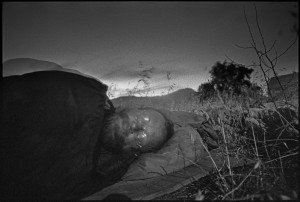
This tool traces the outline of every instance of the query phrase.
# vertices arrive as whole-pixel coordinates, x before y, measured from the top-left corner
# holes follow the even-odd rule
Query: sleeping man
[[[173,172],[200,160],[206,149],[212,149],[218,147],[218,137],[206,119],[199,115],[186,112],[172,112],[167,110],[150,108],[121,108],[116,111],[107,121],[104,128],[104,135],[101,147],[103,151],[99,151],[98,165],[96,169],[98,173],[104,176],[119,175],[124,180],[143,179],[157,176]]]
[[[173,112],[148,108],[138,109],[121,109],[116,111],[106,94],[108,87],[96,79],[69,72],[51,70],[34,72],[21,75],[4,77],[2,84],[2,121],[0,146],[1,150],[1,183],[0,198],[6,200],[45,200],[80,199],[87,196],[104,187],[119,180],[130,180],[156,176],[172,172],[200,159],[204,149],[202,138],[216,140],[217,136],[203,117],[181,112]],[[216,141],[205,141],[209,147],[217,147]],[[42,67],[48,64],[40,61],[38,66]]]

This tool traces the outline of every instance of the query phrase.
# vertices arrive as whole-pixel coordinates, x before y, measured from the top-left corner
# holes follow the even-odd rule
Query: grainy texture
[[[175,191],[192,182],[201,178],[205,176],[215,168],[212,162],[210,157],[206,154],[206,157],[201,160],[197,165],[193,165],[176,172],[161,176],[148,179],[128,181],[121,181],[108,187],[107,187],[100,191],[95,193],[90,196],[85,198],[84,200],[101,200],[113,194],[120,194],[134,200],[149,200],[160,197],[164,195]],[[227,158],[218,154],[218,152],[212,152],[212,157],[219,168],[227,161]],[[231,165],[234,167],[251,163],[254,161],[246,160],[239,160],[233,157],[230,157]]]
[[[55,71],[43,71],[17,76],[3,77],[3,114],[1,132],[1,180],[2,184],[1,193],[2,199],[75,199],[89,193],[95,186],[95,181],[92,177],[94,164],[93,157],[96,143],[100,134],[107,99],[106,94],[107,86],[93,79],[70,73]]]

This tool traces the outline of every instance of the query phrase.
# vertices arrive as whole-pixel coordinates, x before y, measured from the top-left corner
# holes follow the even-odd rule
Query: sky
[[[257,8],[260,26],[268,47],[276,40],[276,49],[278,54],[284,51],[294,40],[297,35],[291,30],[294,24],[298,23],[298,18],[293,18],[290,12],[299,10],[297,2],[199,2],[177,2],[161,2],[156,2],[7,2],[3,3],[2,32],[3,49],[2,54],[2,62],[15,58],[32,58],[54,62],[66,68],[74,69],[95,77],[110,86],[109,96],[113,98],[128,95],[129,90],[136,88],[145,89],[143,94],[135,94],[149,96],[165,94],[181,88],[190,88],[197,90],[200,84],[206,82],[210,79],[209,69],[218,61],[222,62],[229,58],[240,64],[249,65],[258,60],[254,50],[240,48],[235,45],[249,46],[251,41],[244,15],[244,7],[256,41],[260,44],[260,39],[255,24],[255,16],[254,3]],[[298,40],[291,49],[279,59],[277,64],[279,75],[297,71],[299,66]],[[259,69],[255,69],[256,73],[252,77],[259,80],[261,75]],[[138,80],[144,79],[146,83]]]

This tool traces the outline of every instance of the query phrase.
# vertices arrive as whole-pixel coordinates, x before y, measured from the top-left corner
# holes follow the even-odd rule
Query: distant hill
[[[181,105],[184,105],[193,99],[197,99],[197,92],[192,89],[188,88],[184,88],[186,89],[181,89],[172,93],[165,95],[162,96],[144,97],[126,96],[117,98],[112,100],[114,106],[119,107],[148,107],[163,108],[172,110],[176,110],[175,108]]]
[[[295,72],[294,73],[278,76],[278,78],[285,91],[284,92],[288,99],[294,98],[298,98],[299,96],[299,73]],[[273,96],[274,94],[275,98],[279,99],[283,98],[283,94],[280,85],[275,77],[274,77],[270,79],[269,84],[270,89]]]

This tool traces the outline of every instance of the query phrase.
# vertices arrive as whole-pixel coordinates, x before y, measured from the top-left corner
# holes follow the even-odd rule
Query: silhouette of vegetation
[[[211,97],[215,95],[214,84],[210,81],[211,82],[207,82],[200,85],[198,89],[198,92],[201,93],[201,97],[204,99]]]
[[[264,92],[263,91],[263,90],[259,85],[255,83],[251,83],[251,84],[250,88],[246,89],[248,90],[247,92],[249,97],[251,98],[258,99],[262,97],[263,97]]]
[[[232,91],[233,93],[238,95],[241,94],[241,90],[243,86],[246,86],[250,88],[251,84],[249,80],[250,79],[250,75],[253,71],[253,69],[249,69],[246,67],[242,65],[235,64],[231,62],[224,61],[223,63],[217,62],[212,68],[210,72],[211,74],[212,79],[212,83],[215,84],[217,89],[222,92],[225,91],[230,92]]]
[[[281,52],[277,52],[276,41],[268,47],[259,24],[259,19],[256,7],[254,5],[255,15],[254,25],[259,33],[253,33],[244,8],[244,16],[251,39],[249,46],[236,46],[246,50],[253,50],[258,58],[250,65],[239,64],[229,58],[231,62],[216,63],[210,71],[211,80],[200,85],[198,89],[200,96],[196,96],[181,103],[168,104],[167,109],[175,111],[180,110],[207,116],[209,121],[213,124],[214,130],[223,138],[219,153],[235,156],[240,159],[245,157],[254,160],[255,164],[246,167],[232,168],[228,160],[221,168],[216,166],[215,172],[208,177],[214,177],[196,181],[174,192],[158,198],[158,200],[186,199],[231,200],[297,200],[299,193],[298,179],[299,175],[298,167],[299,145],[299,129],[298,106],[290,104],[291,100],[287,93],[290,87],[286,88],[279,78],[277,71],[277,62],[283,56],[297,43],[299,30],[297,22],[290,31],[297,33],[294,40]],[[269,97],[264,97],[263,89],[258,84],[250,82],[250,77],[253,71],[250,67],[257,68],[262,72],[267,89],[264,89]],[[270,89],[270,76],[278,83],[278,89],[285,101],[281,103],[275,102],[274,96]],[[298,12],[290,12],[291,17],[298,21]],[[129,102],[136,107],[137,103]],[[261,101],[259,105],[253,102]]]
[[[237,96],[246,97],[258,100],[263,96],[263,89],[259,85],[250,82],[250,77],[253,70],[246,67],[242,65],[231,62],[224,61],[223,63],[218,62],[214,65],[210,71],[211,77],[212,77],[211,81],[204,83],[199,86],[198,91],[200,94],[201,99],[211,98],[217,95],[219,96],[224,95]]]

